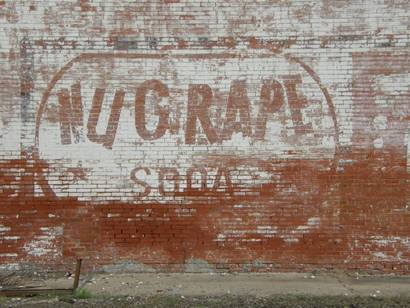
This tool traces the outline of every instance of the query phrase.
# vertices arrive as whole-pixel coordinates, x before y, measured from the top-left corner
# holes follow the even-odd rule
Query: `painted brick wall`
[[[2,0],[0,5],[0,265],[2,270],[25,269],[64,269],[80,256],[89,270],[109,269],[187,271],[217,270],[266,271],[329,269],[372,270],[410,274],[409,120],[410,116],[410,3],[406,0],[346,0],[194,1],[172,0],[138,1],[101,0],[39,1]]]

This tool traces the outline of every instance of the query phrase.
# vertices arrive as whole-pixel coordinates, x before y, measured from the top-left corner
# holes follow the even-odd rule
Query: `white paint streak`
[[[58,239],[63,233],[63,227],[54,227],[52,228],[42,228],[43,233],[44,235],[37,236],[32,240],[28,242],[23,246],[23,250],[29,255],[36,257],[48,256],[52,258],[56,258],[60,257],[62,252],[60,248],[56,243]]]

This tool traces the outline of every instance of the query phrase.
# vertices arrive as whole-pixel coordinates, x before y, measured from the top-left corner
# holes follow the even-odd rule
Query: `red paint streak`
[[[273,268],[266,267],[262,270],[310,269],[306,264],[318,267],[345,268],[379,268],[388,273],[393,265],[408,273],[408,262],[373,261],[372,250],[366,250],[366,245],[371,245],[373,237],[407,237],[410,230],[410,213],[405,211],[406,193],[409,187],[404,157],[393,153],[367,153],[368,160],[359,160],[365,153],[350,154],[343,158],[354,161],[337,172],[326,168],[329,162],[299,161],[278,164],[276,171],[282,176],[275,184],[260,187],[254,191],[255,196],[222,198],[211,204],[202,204],[199,200],[185,205],[168,205],[160,204],[140,205],[113,203],[96,206],[70,198],[37,197],[21,194],[15,197],[9,197],[7,191],[3,196],[0,209],[1,223],[5,228],[9,227],[8,236],[20,236],[18,240],[3,246],[2,253],[18,253],[18,259],[3,258],[1,262],[30,262],[48,266],[63,268],[71,259],[80,256],[86,258],[89,269],[96,269],[103,265],[126,260],[132,260],[165,270],[183,269],[184,262],[191,258],[207,260],[212,266],[222,263],[233,270],[242,270],[242,265],[256,260],[277,266]],[[62,256],[46,255],[40,258],[28,254],[23,246],[43,233],[44,228],[63,227],[63,235],[54,239],[56,248]],[[402,258],[408,260],[410,252],[397,242],[376,249],[390,255],[395,251],[402,253]],[[13,171],[16,166],[24,168],[31,165],[24,161],[14,161],[2,166],[2,184],[16,179],[4,176],[4,170]],[[315,216],[321,223],[312,226],[307,232],[298,233],[298,226],[309,226],[308,221]],[[270,235],[264,232],[266,226],[274,228],[275,232]],[[401,168],[385,168],[391,163]],[[21,190],[28,182],[18,184]]]

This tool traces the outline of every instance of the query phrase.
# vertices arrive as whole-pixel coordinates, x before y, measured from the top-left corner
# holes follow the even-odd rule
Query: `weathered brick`
[[[343,1],[209,1],[163,0],[126,2],[117,0],[63,1],[0,1],[0,243],[0,269],[14,269],[30,265],[62,270],[77,257],[85,258],[88,270],[101,269],[104,265],[131,261],[164,271],[192,270],[194,259],[211,271],[278,271],[328,269],[368,270],[409,274],[410,262],[409,128],[410,104],[409,2],[389,0]]]

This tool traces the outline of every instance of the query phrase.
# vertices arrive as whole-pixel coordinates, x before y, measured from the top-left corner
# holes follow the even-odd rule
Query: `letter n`
[[[76,143],[83,139],[83,111],[81,97],[81,92],[80,83],[77,83],[71,86],[71,97],[68,89],[62,89],[58,92],[60,127],[61,144],[71,144],[71,133],[73,134],[75,142]]]

